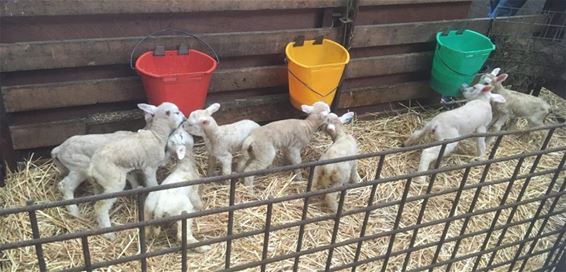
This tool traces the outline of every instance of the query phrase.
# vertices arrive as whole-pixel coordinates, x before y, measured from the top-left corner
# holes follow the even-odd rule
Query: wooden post
[[[15,169],[16,161],[16,155],[12,145],[11,136],[9,130],[8,121],[8,117],[5,110],[3,96],[0,92],[0,187],[5,186],[5,182],[6,168],[9,167],[12,169]],[[0,80],[0,90],[3,83]]]

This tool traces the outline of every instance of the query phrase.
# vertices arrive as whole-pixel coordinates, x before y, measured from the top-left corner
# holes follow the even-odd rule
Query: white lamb
[[[475,133],[485,133],[492,119],[492,111],[491,102],[500,103],[505,103],[505,98],[500,95],[491,93],[493,86],[485,86],[481,84],[477,84],[472,87],[464,87],[462,91],[465,98],[471,100],[464,105],[458,108],[438,114],[421,129],[416,130],[404,143],[405,146],[412,145],[427,133],[433,133],[434,139],[438,141],[454,138]],[[421,156],[418,172],[427,171],[430,164],[438,158],[440,152],[441,146],[434,146],[423,150]],[[484,159],[486,147],[485,137],[477,137],[477,151],[480,159]],[[446,145],[443,155],[449,155],[456,147],[459,142],[454,142]],[[421,176],[417,181],[420,182],[424,181],[425,177]]]
[[[302,149],[307,146],[311,139],[313,134],[326,122],[330,109],[328,105],[323,102],[316,102],[312,106],[302,105],[302,111],[310,115],[304,120],[294,119],[290,119],[273,122],[256,129],[246,138],[242,147],[243,158],[238,165],[238,172],[246,171],[254,171],[264,169],[271,165],[278,151],[282,150],[291,164],[300,164],[302,160],[300,154]],[[253,185],[254,177],[250,176],[243,179],[251,194],[253,191]],[[302,179],[300,169],[296,169],[295,174],[297,179]]]
[[[65,200],[73,199],[76,188],[88,178],[87,171],[92,157],[97,150],[110,143],[134,134],[136,132],[126,131],[118,131],[113,133],[101,134],[79,135],[73,136],[69,138],[61,144],[52,150],[51,155],[55,162],[62,171],[66,172],[65,178],[59,182],[58,187]],[[77,204],[67,206],[68,212],[75,217],[79,217],[80,213]],[[133,189],[139,186],[137,179],[133,174],[128,172],[127,179]],[[145,115],[146,127],[152,122],[152,115],[147,113]]]
[[[328,124],[325,130],[331,137],[334,143],[328,149],[319,159],[324,160],[356,155],[358,154],[357,142],[353,137],[345,132],[342,125],[351,122],[354,115],[353,111],[338,117],[335,113],[330,113],[328,117]],[[343,186],[349,182],[356,183],[362,181],[357,171],[357,160],[353,160],[343,162],[323,165],[315,167],[313,179],[313,189],[319,186],[323,188],[335,188]],[[338,192],[326,194],[325,198],[328,206],[335,213],[338,208],[337,198]]]
[[[179,110],[177,106],[171,103],[166,102],[157,107],[149,105],[143,107],[144,111],[153,115],[153,121],[147,130],[140,130],[136,133],[114,142],[108,144],[102,148],[96,151],[92,158],[88,173],[103,189],[104,193],[118,192],[124,189],[125,185],[126,174],[131,171],[137,169],[142,170],[148,186],[157,186],[156,171],[166,156],[165,151],[168,139],[172,132],[182,123],[184,116]],[[100,200],[95,205],[95,212],[97,215],[97,221],[101,227],[111,227],[109,212],[116,198]],[[115,237],[114,233],[108,233],[104,236],[111,239]]]
[[[524,118],[528,121],[530,127],[542,126],[544,123],[544,118],[551,112],[551,106],[541,98],[507,89],[501,84],[508,78],[508,74],[504,73],[499,76],[500,68],[496,68],[490,73],[482,74],[478,84],[490,85],[494,87],[492,92],[499,94],[505,98],[506,103],[493,105],[494,115],[492,126],[494,132],[500,131],[503,126],[508,120],[512,119],[514,120],[519,117]],[[487,141],[489,142],[494,138],[492,138]]]
[[[184,212],[191,213],[196,209],[201,210],[203,206],[201,199],[198,193],[198,185],[194,185],[171,189],[151,192],[146,199],[145,203],[144,212],[145,220],[157,219],[169,216],[175,216],[180,215]],[[197,171],[192,153],[193,142],[192,141],[186,143],[186,154],[182,154],[178,153],[180,160],[172,171],[162,183],[162,185],[188,181],[200,178]],[[191,230],[192,224],[192,219],[187,219],[187,243],[194,243],[199,242],[194,237]],[[147,236],[151,235],[158,236],[161,230],[159,226],[146,227]],[[182,241],[182,224],[179,220],[177,223],[177,237],[178,241]],[[203,252],[209,249],[209,246],[202,246],[194,249],[197,251]],[[185,137],[192,137],[185,132]]]
[[[196,135],[203,137],[208,153],[208,175],[211,176],[216,169],[217,161],[220,161],[222,169],[222,175],[228,175],[232,173],[232,162],[233,154],[240,151],[244,140],[248,137],[253,130],[260,127],[256,122],[249,120],[243,120],[230,124],[219,126],[211,115],[219,110],[221,104],[215,103],[203,110],[197,110],[192,112],[188,118],[186,124],[188,131]]]

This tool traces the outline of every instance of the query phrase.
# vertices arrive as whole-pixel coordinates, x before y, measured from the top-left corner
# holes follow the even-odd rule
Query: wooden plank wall
[[[0,11],[0,77],[1,81],[0,113],[3,159],[12,162],[33,151],[41,154],[75,134],[96,133],[125,129],[136,129],[142,126],[142,118],[134,105],[146,99],[139,78],[129,67],[129,55],[136,42],[146,34],[164,28],[179,28],[195,32],[218,52],[222,60],[213,78],[207,102],[220,102],[223,106],[217,117],[221,123],[246,118],[264,122],[301,115],[287,103],[287,76],[283,52],[284,45],[300,34],[310,38],[321,35],[340,42],[344,37],[338,19],[344,11],[346,0],[311,0],[307,1],[271,0],[254,1],[250,0],[138,0],[134,6],[130,0],[5,0]],[[346,73],[338,108],[357,111],[380,110],[403,101],[428,98],[434,95],[427,85],[435,32],[465,26],[485,33],[490,22],[486,19],[466,19],[471,0],[360,0],[351,47],[352,60]],[[160,39],[159,43],[174,48],[183,38],[169,36]],[[150,41],[141,50],[149,50],[156,44]],[[193,40],[189,46],[200,48]]]

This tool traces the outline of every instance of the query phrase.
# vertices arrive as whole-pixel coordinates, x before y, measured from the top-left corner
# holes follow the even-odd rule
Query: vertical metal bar
[[[550,263],[553,258],[553,257],[556,252],[556,250],[560,248],[562,244],[562,246],[565,246],[561,243],[561,241],[565,233],[565,231],[562,231],[557,238],[556,241],[551,250],[548,254],[546,259],[542,267],[547,267]],[[557,255],[559,255],[558,253]]]
[[[37,219],[35,210],[29,210],[28,213],[31,226],[33,239],[38,239],[40,238],[40,234]],[[35,246],[36,254],[38,261],[39,268],[41,272],[47,271],[45,260],[42,247],[42,244],[38,243]],[[30,206],[34,204],[34,200],[28,200],[27,202],[27,206]]]
[[[335,222],[333,230],[331,239],[330,246],[327,258],[325,271],[328,271],[330,268],[333,255],[334,247],[336,240],[337,235],[339,228],[340,220],[342,215],[343,207],[344,202],[346,193],[346,189],[342,189],[340,192],[340,196],[339,200],[338,207],[335,219]]]
[[[481,192],[482,186],[479,186],[476,190],[473,197],[470,205],[466,213],[472,213],[475,208],[477,202]],[[491,151],[488,159],[493,159],[502,140],[503,135],[499,135],[496,139]],[[484,183],[492,163],[487,163],[485,166],[479,181],[478,183]],[[461,236],[465,233],[471,217],[465,217],[462,227],[460,231],[459,236]],[[462,239],[458,239],[460,240],[456,240],[454,248],[451,255],[450,259],[454,259],[456,256]],[[451,271],[451,268],[454,262],[447,264],[446,271]]]
[[[402,195],[401,201],[399,204],[397,215],[392,229],[394,232],[399,226],[403,211],[411,184],[412,178],[408,178]],[[386,271],[389,260],[390,255],[392,251],[395,238],[397,233],[395,232],[391,235],[385,258],[382,264],[382,268],[381,271],[384,272]]]
[[[182,220],[181,218],[181,236],[182,234],[181,241],[181,270],[182,272],[186,272],[188,270],[187,263],[187,230],[188,232],[187,225],[187,218],[183,218]],[[183,211],[181,215],[186,216],[187,215],[186,211]]]
[[[262,255],[262,261],[265,261],[267,258],[269,242],[269,238],[271,222],[273,206],[273,203],[270,202],[267,206],[267,210],[265,227],[264,234],[263,248]],[[262,262],[261,267],[261,271],[264,272],[266,269],[266,264]]]
[[[304,234],[305,224],[301,224],[299,227],[299,232],[298,236],[296,252],[301,252],[303,239]],[[309,167],[309,174],[307,183],[306,187],[306,191],[307,193],[311,191],[312,187],[313,178],[314,172],[314,166]],[[308,209],[309,201],[310,197],[305,197],[304,200],[303,208],[302,212],[301,221],[302,221],[306,220]],[[296,256],[294,260],[293,271],[296,272],[298,271],[300,256]]]
[[[227,233],[226,250],[225,265],[225,269],[229,269],[230,267],[231,257],[232,239],[233,229],[234,213],[233,209],[228,212],[228,220]],[[236,180],[237,179],[231,179],[230,183],[229,200],[229,206],[233,206],[235,202]]]
[[[514,256],[514,260],[510,265],[508,271],[512,271],[516,264],[516,260],[520,255],[523,248],[526,244],[525,239],[529,238],[537,220],[533,220],[529,226],[523,240],[519,245],[519,247]],[[564,154],[550,183],[545,195],[548,195],[552,190],[566,161],[566,151]],[[545,202],[546,204],[546,199],[542,200],[533,218],[537,218],[544,207]],[[539,229],[538,233],[535,237],[541,234],[549,217],[544,220],[544,224]],[[531,252],[539,238],[532,240],[531,249],[528,251]],[[566,188],[566,177],[565,180],[560,188],[560,192]],[[552,205],[550,211],[553,210],[557,202],[558,198],[556,198]],[[523,260],[523,265],[520,267],[524,267],[529,258]],[[530,253],[526,254],[529,255]]]
[[[369,209],[365,213],[359,237],[364,237],[371,212]],[[385,155],[381,155],[378,163],[374,180],[378,180],[380,177],[384,162],[385,158]],[[372,206],[375,196],[378,184],[376,182],[372,187],[368,201],[367,206],[368,207]],[[359,259],[360,254],[363,241],[358,241],[357,245],[354,258],[352,263],[357,263]],[[356,272],[357,265],[354,265],[351,270],[352,272]]]
[[[423,199],[419,213],[415,225],[421,224],[424,217],[425,212],[429,197]],[[442,160],[447,144],[443,143],[440,150],[436,161],[434,165],[434,169],[438,169]],[[408,248],[412,248],[416,242],[416,238],[420,229],[417,226],[413,231],[410,243]],[[435,172],[431,177],[430,181],[425,194],[431,194],[432,190],[437,174]],[[402,272],[406,270],[410,259],[411,252],[407,252],[403,264]]]
[[[533,240],[527,252],[526,256],[528,256],[532,254],[536,246],[536,244],[540,239],[540,237],[545,229],[550,218],[551,217],[545,217],[535,237],[539,237]],[[550,212],[554,211],[555,208],[558,203],[559,197],[558,195],[557,197],[555,197],[549,209],[549,213]],[[523,262],[520,269],[524,270],[525,266],[528,261],[530,257],[527,257]],[[560,189],[560,191],[563,191],[566,187],[566,177]],[[539,207],[540,213],[544,207],[544,203],[547,201],[545,200],[544,199]],[[557,169],[556,176],[558,176],[561,171]],[[534,221],[530,224],[534,225],[535,221]],[[566,152],[564,157],[566,158]]]
[[[513,186],[520,171],[522,165],[524,161],[525,157],[521,157],[518,162],[516,166],[500,202],[500,206],[503,206],[507,200],[508,197],[513,188]],[[481,252],[485,250],[487,246],[491,236],[497,223],[503,209],[496,210],[496,212],[492,221],[489,229],[484,239],[479,252]],[[480,262],[483,255],[476,256],[476,259],[472,271],[477,271]],[[492,253],[495,254],[495,252]]]
[[[461,195],[466,184],[469,174],[471,170],[471,167],[467,167],[464,172],[463,177],[461,181],[448,217],[448,218],[452,218],[454,215],[457,209]],[[431,264],[435,264],[437,261],[443,244],[448,232],[450,225],[452,221],[448,221],[445,225],[443,231],[441,235],[439,244],[438,245],[432,260]],[[429,271],[432,271],[432,267],[431,270]]]
[[[144,194],[142,193],[138,193],[137,196],[137,200],[138,218],[139,222],[144,222]],[[145,227],[143,225],[139,227],[139,240],[140,254],[142,254],[146,253]],[[146,272],[147,270],[147,260],[145,257],[140,259],[141,270],[142,272]]]
[[[516,202],[520,202],[525,194],[531,179],[529,176],[524,182],[522,187],[517,197]],[[551,139],[556,129],[553,128],[548,131],[544,141],[541,146],[540,150],[545,150],[548,146]],[[530,169],[529,174],[531,174],[535,172],[541,159],[544,154],[540,154],[536,156]],[[506,227],[502,229],[495,247],[499,247],[502,243],[507,232],[510,227]],[[512,221],[516,212],[517,212],[519,206],[514,206],[511,211],[506,221],[505,225],[509,225]],[[493,252],[491,255],[486,267],[490,267],[495,259],[496,252]]]
[[[92,271],[91,264],[90,251],[88,241],[88,237],[86,236],[82,236],[81,238],[81,242],[83,254],[85,268],[83,269],[88,272]]]

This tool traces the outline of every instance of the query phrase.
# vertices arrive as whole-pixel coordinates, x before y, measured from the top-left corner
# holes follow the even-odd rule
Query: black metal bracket
[[[293,47],[297,47],[305,45],[304,44],[305,36],[303,35],[299,35],[301,36],[297,36],[294,40],[294,44]]]
[[[157,45],[159,46],[156,46],[153,52],[153,56],[165,56],[165,47],[161,45]]]
[[[324,36],[322,35],[315,37],[315,39],[313,43],[313,45],[318,45],[323,43],[323,40]]]
[[[3,162],[0,162],[0,187],[4,187],[5,185],[6,172],[5,169]]]
[[[182,43],[182,44],[179,45],[178,52],[179,55],[188,55],[189,53],[189,49],[187,44]]]

